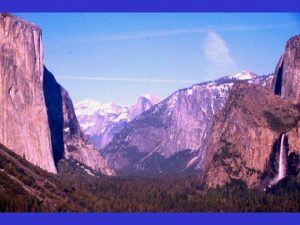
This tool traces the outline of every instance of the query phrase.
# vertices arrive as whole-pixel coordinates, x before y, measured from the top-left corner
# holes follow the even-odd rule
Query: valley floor
[[[170,176],[153,178],[149,177],[93,177],[88,175],[71,161],[62,161],[58,166],[60,175],[52,175],[38,168],[27,162],[2,146],[0,150],[0,212],[64,212],[68,211],[77,212],[271,212],[275,211],[300,212],[300,186],[295,177],[288,177],[271,190],[266,193],[259,192],[254,190],[249,190],[243,182],[236,180],[221,188],[206,190],[199,182],[198,178],[189,176],[179,177]]]

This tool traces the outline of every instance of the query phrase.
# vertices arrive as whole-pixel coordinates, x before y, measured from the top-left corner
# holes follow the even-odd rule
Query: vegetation
[[[67,148],[69,152],[74,152],[78,151],[78,148],[76,146],[72,145],[67,145]]]
[[[67,211],[134,212],[254,212],[279,211],[300,212],[300,185],[295,177],[289,177],[274,188],[266,192],[260,192],[248,189],[244,182],[233,179],[231,183],[215,189],[206,189],[199,181],[197,177],[189,176],[176,177],[172,176],[162,177],[124,177],[88,176],[75,161],[61,161],[58,166],[61,175],[54,176],[34,166],[8,150],[3,151],[0,145],[0,211],[4,212],[37,211],[45,212],[52,211],[62,212]]]
[[[298,115],[296,116],[290,113],[294,113],[292,112],[291,112],[286,109],[282,109],[282,111],[279,110],[279,108],[276,109],[278,110],[273,113],[265,110],[264,115],[265,116],[270,127],[271,128],[275,131],[280,132],[286,132],[297,126],[297,124],[300,119]]]
[[[262,212],[275,211],[293,211],[298,212],[300,209],[299,199],[300,195],[300,188],[298,184],[294,182],[288,182],[284,187],[279,187],[266,193],[262,193],[255,190],[249,190],[243,182],[235,180],[223,187],[209,190],[205,190],[196,178],[189,177],[176,178],[172,177],[158,178],[114,178],[90,179],[87,181],[81,180],[78,184],[89,192],[93,194],[88,202],[92,204],[91,211],[144,212],[201,212],[252,212],[258,211]]]

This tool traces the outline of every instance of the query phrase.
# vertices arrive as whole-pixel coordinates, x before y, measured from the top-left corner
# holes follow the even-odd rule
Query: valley
[[[300,89],[300,35],[296,35],[288,40],[283,54],[273,72],[265,75],[258,75],[249,71],[243,71],[233,75],[228,75],[215,80],[199,83],[176,91],[163,100],[151,95],[141,95],[133,106],[120,106],[114,103],[103,103],[90,99],[74,104],[67,90],[58,83],[54,75],[44,64],[43,54],[42,31],[37,25],[10,14],[0,13],[0,20],[0,185],[0,211],[5,212],[262,212],[281,211],[300,212]]]

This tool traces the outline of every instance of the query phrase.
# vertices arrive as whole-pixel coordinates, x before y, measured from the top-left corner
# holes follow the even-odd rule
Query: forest
[[[243,181],[234,180],[222,187],[210,189],[201,184],[198,177],[185,175],[181,176],[139,177],[118,177],[94,176],[87,175],[77,161],[64,160],[58,164],[59,175],[52,175],[27,162],[8,150],[0,154],[0,212],[7,212],[283,212],[300,212],[300,186],[296,176],[289,176],[273,188],[265,192],[249,189]]]

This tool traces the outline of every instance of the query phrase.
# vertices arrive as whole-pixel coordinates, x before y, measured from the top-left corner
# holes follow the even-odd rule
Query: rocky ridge
[[[286,137],[283,141],[285,154],[288,155],[283,163],[286,167],[287,175],[299,175],[300,168],[299,123],[300,119],[299,110],[299,89],[296,83],[299,83],[300,69],[299,59],[300,41],[299,34],[289,40],[286,46],[286,50],[284,54],[280,59],[272,79],[270,88],[264,89],[262,87],[249,84],[238,84],[232,90],[228,101],[223,109],[216,116],[210,137],[207,140],[208,146],[202,161],[198,167],[202,167],[202,176],[207,184],[214,187],[222,185],[236,179],[245,181],[248,186],[265,190],[280,181],[272,182],[279,172],[280,163],[279,157],[281,149],[280,145],[282,134]]]
[[[276,147],[279,138],[282,133],[288,133],[288,136],[294,134],[294,129],[300,119],[300,111],[299,107],[269,92],[259,85],[241,83],[234,86],[230,93],[229,99],[222,110],[216,115],[210,136],[207,140],[208,145],[203,159],[200,164],[202,169],[202,174],[205,178],[205,183],[209,186],[221,186],[233,180],[243,180],[249,187],[257,187],[266,176],[266,172],[271,178],[276,175],[278,168],[273,168],[270,172],[269,164],[274,162],[275,158],[272,158],[272,154],[278,158],[279,151]],[[290,149],[289,156],[295,150]]]
[[[149,109],[127,125],[126,128],[116,135],[113,140],[107,147],[103,149],[103,153],[107,160],[110,166],[122,173],[150,173],[154,174],[167,173],[176,173],[195,169],[201,157],[202,152],[205,151],[204,145],[206,138],[210,131],[213,121],[214,115],[222,109],[227,99],[229,90],[231,89],[234,83],[240,79],[244,79],[248,82],[253,83],[259,83],[268,87],[271,80],[270,76],[265,76],[259,77],[251,72],[243,72],[234,76],[230,76],[222,78],[216,81],[198,84],[186,89],[179,90],[163,101]]]

